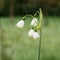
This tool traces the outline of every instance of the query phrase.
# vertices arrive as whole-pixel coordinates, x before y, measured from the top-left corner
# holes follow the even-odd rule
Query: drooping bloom
[[[28,36],[31,37],[36,40],[38,37],[39,39],[39,35],[38,32],[36,32],[32,29],[28,32]]]
[[[38,32],[34,32],[33,37],[33,39],[37,40],[35,39],[39,38],[39,36]]]
[[[33,37],[34,31],[32,28],[28,33],[29,38],[30,37]]]
[[[37,26],[38,22],[37,18],[36,18],[32,19],[32,20],[30,25],[35,26]]]
[[[20,20],[16,25],[19,29],[20,28],[24,27],[24,20]]]

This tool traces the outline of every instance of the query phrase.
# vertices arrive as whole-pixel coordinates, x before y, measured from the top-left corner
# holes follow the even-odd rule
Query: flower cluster
[[[31,25],[33,29],[30,29],[29,33],[28,31],[28,36],[33,38],[34,39],[40,38],[39,37],[39,33],[36,31],[40,30],[41,32],[41,26],[42,28],[41,24],[42,25],[43,16],[41,8],[40,8],[38,12],[39,18],[39,23],[36,17],[36,13],[33,15],[35,16],[33,16],[29,14],[24,16],[22,20],[21,20],[15,25],[19,28],[23,28],[25,23],[25,21],[24,21],[27,16],[29,16],[33,17],[33,18],[30,24]]]
[[[32,29],[28,32],[28,36],[31,37],[36,40],[38,37],[39,39],[39,33],[33,29]],[[38,25],[38,21],[37,18],[33,18],[30,24],[31,26],[36,27]],[[21,20],[15,25],[19,28],[23,28],[24,26],[24,20]]]

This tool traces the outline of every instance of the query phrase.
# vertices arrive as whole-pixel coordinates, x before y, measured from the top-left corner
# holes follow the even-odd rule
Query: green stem
[[[37,15],[36,11],[34,14],[34,17],[38,16]]]
[[[39,15],[39,11],[37,11],[34,13],[34,17],[38,16]]]
[[[25,15],[22,19],[24,19],[28,16],[32,16],[30,17],[34,18],[34,16],[30,14]]]
[[[38,49],[38,59],[36,60],[40,60],[41,50],[41,40],[42,34],[42,30],[40,30],[40,37]]]
[[[38,59],[36,60],[40,60],[41,50],[41,42],[42,32],[42,28],[40,30],[40,37],[38,49]],[[42,12],[40,7],[39,12],[39,23],[41,24],[38,24],[42,27]]]

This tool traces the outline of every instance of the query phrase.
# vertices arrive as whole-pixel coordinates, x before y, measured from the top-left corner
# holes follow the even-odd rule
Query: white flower
[[[24,20],[20,20],[16,25],[19,29],[20,28],[24,27]]]
[[[39,34],[36,32],[35,31],[33,35],[33,39],[37,40],[35,39],[39,38]]]
[[[29,38],[30,37],[33,37],[34,31],[32,28],[28,33]]]
[[[28,32],[28,36],[31,37],[36,40],[38,37],[39,39],[39,35],[38,32],[36,32],[32,29]]]
[[[32,20],[30,25],[35,26],[37,26],[38,22],[37,18],[36,18],[32,19]]]

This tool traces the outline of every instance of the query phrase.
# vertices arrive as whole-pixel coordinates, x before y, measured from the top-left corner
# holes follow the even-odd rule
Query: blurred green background
[[[34,39],[28,37],[28,32],[30,29],[31,28],[30,23],[32,19],[31,17],[27,17],[25,23],[25,27],[21,30],[16,27],[16,23],[20,20],[21,20],[24,15],[27,14],[31,14],[33,15],[37,10],[38,12],[39,8],[42,8],[43,14],[44,15],[43,22],[42,36],[41,47],[41,60],[60,60],[60,1],[58,0],[52,0],[54,1],[50,0],[0,0],[0,60],[37,60],[38,48],[39,39],[35,40],[32,40]],[[37,17],[38,19],[38,16]]]
[[[10,23],[9,18],[5,17],[6,18],[1,18],[1,30],[0,28],[1,32],[0,33],[2,41],[1,39],[0,41],[1,45],[0,46],[0,50],[1,50],[0,54],[1,54],[0,58],[3,58],[3,60],[37,60],[38,47],[39,39],[35,40],[32,39],[28,37],[28,31],[30,30],[30,26],[29,25],[31,21],[29,20],[33,19],[28,17],[26,22],[25,20],[25,26],[22,30],[18,29],[17,30],[16,23],[19,22],[17,21],[23,17],[16,17],[14,18],[14,22],[12,23]],[[41,60],[60,60],[60,17],[48,17],[49,23],[47,27],[45,26],[43,26],[43,29],[42,32],[43,30],[42,35],[42,40],[41,45],[42,43],[41,48]]]

